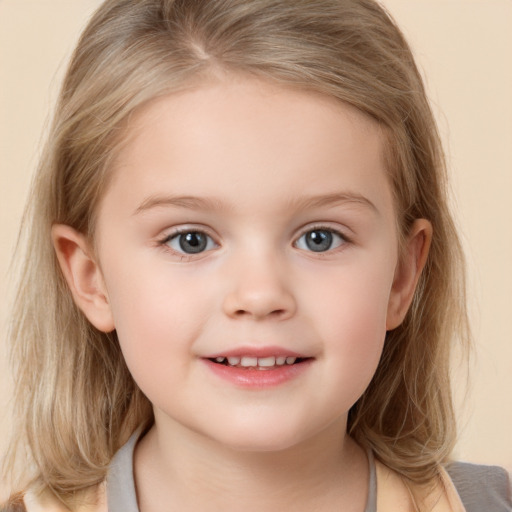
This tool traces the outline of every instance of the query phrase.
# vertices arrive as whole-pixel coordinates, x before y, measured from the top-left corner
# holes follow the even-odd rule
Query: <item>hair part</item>
[[[445,163],[438,132],[414,58],[401,32],[379,4],[368,0],[107,0],[96,12],[78,43],[63,84],[51,131],[36,175],[23,222],[22,255],[19,283],[10,333],[15,381],[15,423],[7,461],[8,473],[15,475],[15,460],[25,448],[27,455],[17,486],[36,484],[71,504],[75,495],[104,480],[112,456],[138,426],[149,426],[153,420],[151,404],[135,384],[123,360],[116,334],[96,331],[76,307],[58,265],[49,232],[54,223],[68,224],[93,239],[96,212],[108,183],[113,162],[125,142],[132,114],[154,98],[194,86],[219,73],[244,74],[327,95],[358,108],[381,125],[386,141],[386,163],[395,200],[399,232],[404,240],[414,219],[425,218],[433,224],[433,238],[429,256],[410,309],[403,324],[387,334],[382,358],[370,386],[350,411],[348,431],[363,446],[370,447],[381,461],[402,475],[420,483],[435,477],[438,465],[447,461],[455,441],[455,425],[450,392],[449,355],[456,334],[468,340],[463,255],[448,205]]]

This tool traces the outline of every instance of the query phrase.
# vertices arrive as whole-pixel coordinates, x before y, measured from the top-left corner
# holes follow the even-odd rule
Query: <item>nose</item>
[[[251,318],[259,320],[269,318],[284,320],[293,316],[296,311],[296,300],[287,283],[290,277],[282,265],[278,265],[274,258],[258,258],[254,257],[247,260],[235,270],[232,265],[229,274],[229,288],[224,298],[223,305],[224,313],[232,318]]]

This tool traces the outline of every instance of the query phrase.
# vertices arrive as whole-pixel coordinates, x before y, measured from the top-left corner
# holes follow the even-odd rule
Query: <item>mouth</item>
[[[311,368],[315,358],[303,353],[298,353],[279,346],[248,346],[244,347],[240,346],[227,351],[210,354],[202,358],[208,369],[217,377],[236,387],[255,390],[264,389],[280,386],[297,379]]]
[[[308,357],[284,356],[268,356],[264,357],[246,356],[220,356],[213,358],[208,358],[209,361],[216,364],[228,367],[251,370],[273,370],[300,364],[312,359]]]

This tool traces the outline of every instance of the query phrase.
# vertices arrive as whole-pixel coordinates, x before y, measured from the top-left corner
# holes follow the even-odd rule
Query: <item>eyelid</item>
[[[188,224],[180,224],[179,226],[171,227],[165,230],[163,235],[159,236],[159,240],[162,241],[170,239],[180,234],[194,232],[203,233],[207,235],[213,239],[217,238],[208,227],[202,225]]]
[[[296,238],[296,240],[305,234],[312,231],[318,230],[322,230],[329,231],[338,235],[348,242],[351,242],[352,240],[351,236],[347,234],[350,228],[343,228],[338,225],[334,226],[328,222],[320,222],[308,224],[302,227],[298,231],[298,235]]]
[[[183,259],[196,258],[206,254],[215,248],[219,247],[219,244],[216,239],[216,236],[211,233],[211,230],[203,226],[185,225],[181,225],[172,229],[157,239],[157,243],[165,250],[180,256]],[[179,236],[188,233],[199,233],[203,234],[213,242],[214,247],[197,253],[188,253],[177,250],[168,245],[170,241]]]
[[[341,247],[346,245],[352,243],[352,239],[344,232],[346,231],[339,228],[331,226],[326,223],[319,223],[317,224],[311,224],[303,227],[300,231],[299,235],[295,239],[293,246],[300,249],[297,245],[300,239],[310,232],[315,231],[327,231],[341,238],[342,243],[336,247],[329,249],[325,251],[320,251],[315,254],[319,255],[334,252]],[[301,249],[310,252],[314,253],[316,252],[306,249]]]

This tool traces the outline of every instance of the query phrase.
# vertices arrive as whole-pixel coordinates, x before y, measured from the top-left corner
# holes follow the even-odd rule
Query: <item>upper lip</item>
[[[247,346],[245,347],[237,347],[233,349],[217,352],[204,357],[208,359],[214,359],[218,357],[248,357],[263,358],[275,356],[276,357],[289,357],[304,358],[311,357],[282,347],[265,346],[259,347],[251,347]]]

